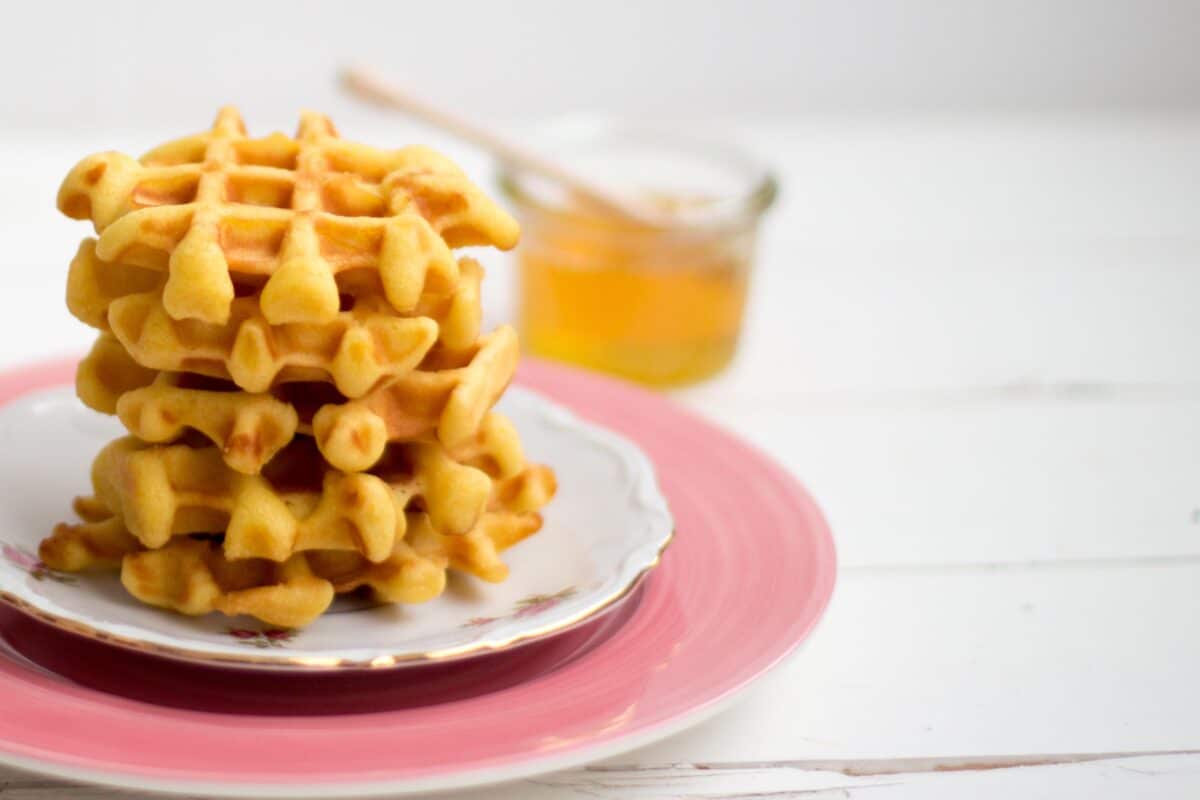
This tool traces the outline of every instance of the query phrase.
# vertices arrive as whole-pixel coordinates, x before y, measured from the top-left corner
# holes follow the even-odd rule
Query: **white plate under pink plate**
[[[650,393],[574,370],[528,361],[518,382],[635,441],[653,461],[676,521],[676,537],[660,564],[626,604],[580,628],[513,650],[464,661],[399,670],[271,673],[215,668],[129,652],[67,634],[11,611],[0,612],[0,632],[10,648],[0,658],[0,761],[63,776],[141,789],[232,796],[381,796],[479,785],[564,768],[624,751],[670,734],[709,715],[798,647],[819,620],[831,596],[836,568],[832,539],[816,505],[792,477],[759,452]],[[0,400],[69,381],[70,365],[60,363],[0,377]]]

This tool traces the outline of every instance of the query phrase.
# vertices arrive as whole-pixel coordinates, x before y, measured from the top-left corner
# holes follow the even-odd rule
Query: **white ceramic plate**
[[[67,387],[32,394],[0,409],[0,485],[6,489],[0,502],[0,599],[58,627],[128,647],[176,658],[252,668],[285,669],[386,668],[449,660],[503,649],[565,630],[616,606],[656,563],[673,534],[673,521],[648,458],[629,440],[582,420],[538,394],[514,386],[498,406],[518,426],[529,459],[554,466],[560,491],[544,512],[544,529],[504,554],[512,574],[498,586],[453,573],[445,594],[429,603],[410,606],[374,606],[341,599],[312,625],[300,630],[273,629],[253,619],[214,615],[192,618],[145,606],[128,596],[114,574],[63,574],[37,563],[36,546],[56,522],[71,519],[70,502],[73,495],[89,493],[88,470],[93,456],[106,442],[122,433],[118,423],[84,408]]]

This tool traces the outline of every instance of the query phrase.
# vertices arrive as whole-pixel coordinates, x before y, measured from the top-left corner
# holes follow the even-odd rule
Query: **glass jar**
[[[736,354],[760,218],[774,200],[776,180],[750,157],[727,145],[676,132],[639,127],[628,123],[593,123],[559,124],[537,140],[537,149],[597,184],[656,209],[663,222],[643,223],[600,212],[572,198],[563,188],[526,173],[501,168],[500,184],[521,221],[522,237],[516,255],[518,281],[518,322],[524,351],[601,370],[653,385],[668,386],[693,382],[720,372]]]

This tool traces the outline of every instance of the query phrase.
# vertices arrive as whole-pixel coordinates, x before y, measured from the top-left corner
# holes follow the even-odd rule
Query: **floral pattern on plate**
[[[6,561],[23,571],[38,581],[47,580],[69,585],[76,583],[76,579],[71,576],[50,568],[26,549],[4,542],[0,547],[0,553]]]
[[[297,634],[298,630],[283,628],[227,628],[226,633],[241,644],[261,649],[286,647]]]
[[[575,586],[569,586],[553,594],[534,594],[521,599],[515,605],[513,612],[507,615],[489,617],[485,616],[473,617],[464,623],[460,627],[482,627],[502,620],[513,619],[523,619],[554,608],[562,601],[576,594]]]

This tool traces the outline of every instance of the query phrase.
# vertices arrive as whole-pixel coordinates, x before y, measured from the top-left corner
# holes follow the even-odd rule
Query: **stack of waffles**
[[[92,220],[98,238],[83,240],[69,270],[67,298],[71,313],[101,333],[77,372],[77,393],[87,407],[118,418],[130,434],[107,445],[92,463],[93,496],[75,499],[80,524],[62,524],[40,545],[41,560],[60,570],[119,569],[126,590],[143,602],[188,614],[247,614],[277,626],[304,626],[325,611],[337,594],[361,589],[386,602],[417,603],[441,594],[450,567],[496,582],[508,575],[498,553],[540,529],[540,510],[556,490],[552,470],[525,462],[517,432],[492,408],[512,378],[519,352],[515,332],[506,326],[481,336],[480,264],[451,250],[465,245],[515,246],[518,226],[445,158],[421,146],[385,151],[341,140],[327,117],[304,113],[297,135],[248,138],[237,110],[226,108],[208,132],[166,143],[137,160],[113,151],[87,157],[72,170],[59,190],[58,207],[71,218]]]

